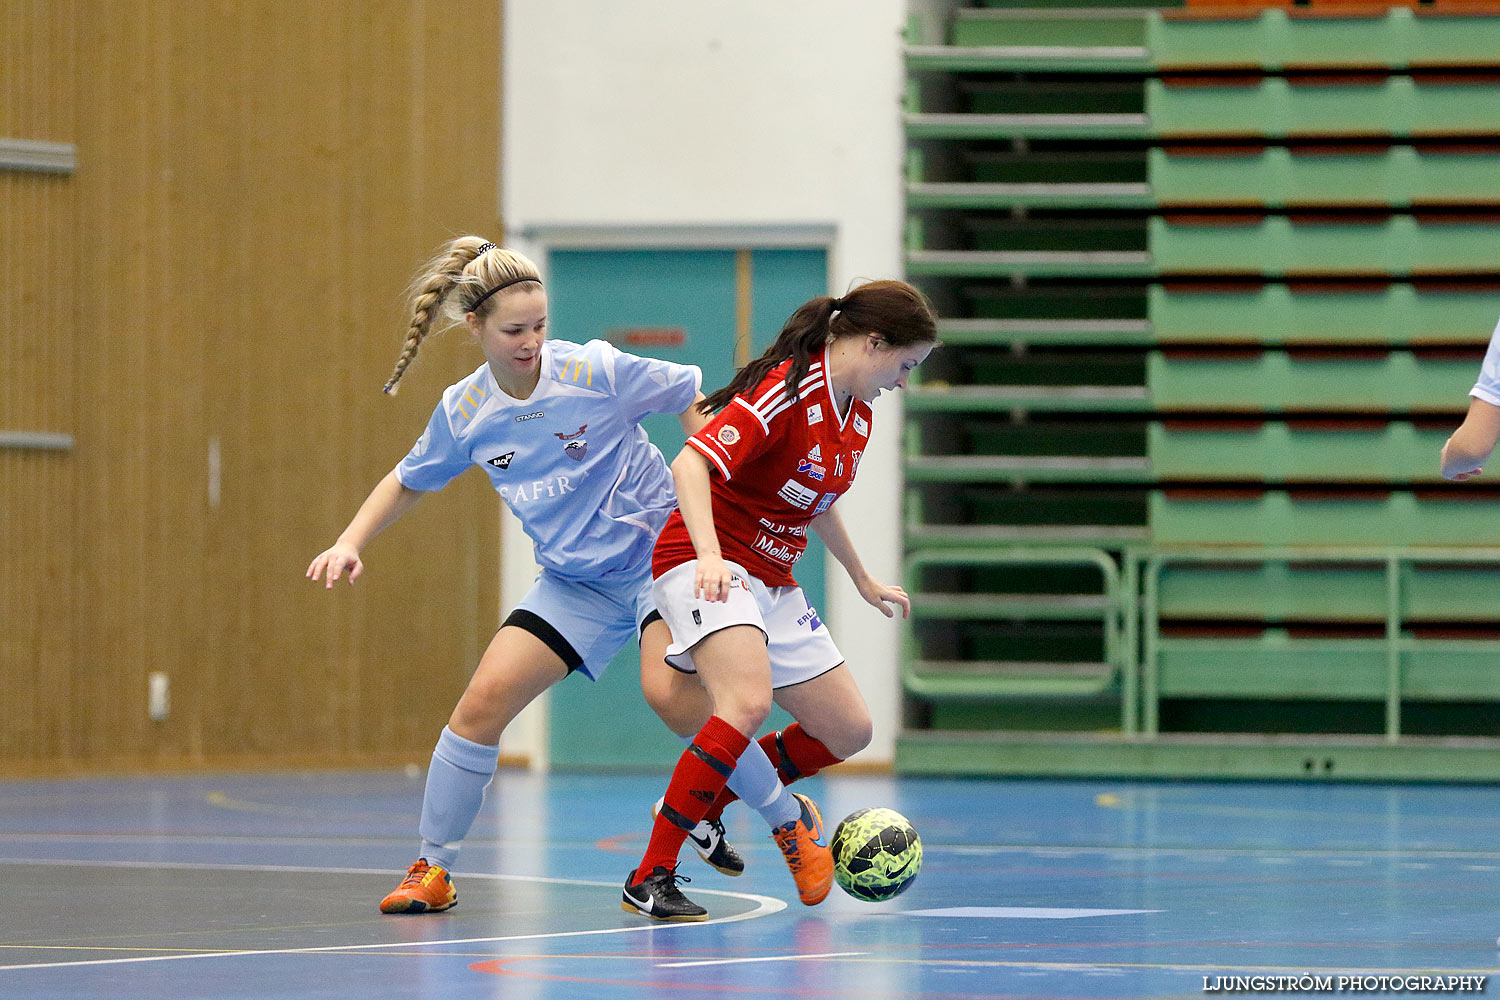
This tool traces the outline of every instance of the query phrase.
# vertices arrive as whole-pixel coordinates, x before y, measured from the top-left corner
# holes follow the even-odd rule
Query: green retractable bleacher
[[[956,9],[944,37],[910,37],[907,52],[906,270],[939,305],[942,342],[906,395],[904,532],[914,613],[902,659],[907,707],[897,766],[924,771],[1288,775],[1337,742],[1318,775],[1495,776],[1466,751],[1446,757],[1420,740],[1500,738],[1500,490],[1441,481],[1436,453],[1461,416],[1500,305],[1500,13],[1473,5],[1221,7],[995,0]]]

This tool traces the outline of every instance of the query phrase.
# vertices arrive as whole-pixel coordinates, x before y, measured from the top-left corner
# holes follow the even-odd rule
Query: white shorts
[[[768,587],[734,561],[725,563],[736,576],[726,602],[709,602],[693,596],[697,565],[696,559],[675,567],[655,580],[651,591],[658,611],[672,632],[673,641],[666,653],[667,664],[684,673],[696,673],[690,650],[711,633],[736,625],[751,625],[765,634],[774,690],[813,679],[845,662],[833,639],[799,586]]]

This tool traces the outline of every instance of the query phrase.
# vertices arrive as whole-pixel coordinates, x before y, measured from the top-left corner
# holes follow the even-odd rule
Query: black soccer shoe
[[[745,869],[744,860],[727,840],[721,819],[702,820],[686,837],[704,861],[723,874],[733,877],[742,875]]]
[[[725,830],[721,820],[717,818],[700,821],[687,835],[687,839],[705,862],[723,874],[733,877],[743,874],[745,867],[744,860],[726,838]],[[664,800],[658,800],[653,807],[653,819],[660,811]]]
[[[659,865],[639,883],[635,882],[636,871],[632,869],[623,888],[621,908],[627,912],[637,912],[654,920],[670,922],[690,922],[706,920],[707,911],[685,897],[677,887],[678,882],[690,882],[688,878],[676,875],[675,871]]]

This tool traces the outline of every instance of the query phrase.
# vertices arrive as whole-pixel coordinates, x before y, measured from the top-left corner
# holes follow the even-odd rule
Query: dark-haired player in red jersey
[[[812,529],[845,568],[862,597],[888,616],[910,608],[902,588],[881,584],[865,570],[833,505],[852,483],[871,432],[871,403],[881,391],[899,388],[935,345],[936,319],[922,294],[902,281],[876,281],[859,286],[841,299],[819,297],[794,312],[771,349],[699,406],[718,415],[690,438],[672,466],[679,504],[657,541],[653,562],[653,598],[673,637],[665,667],[643,673],[643,688],[653,707],[680,735],[694,735],[674,770],[642,861],[626,880],[621,907],[660,920],[702,920],[708,914],[678,890],[677,857],[687,833],[733,798],[725,783],[776,701],[798,721],[759,742],[778,770],[786,817],[772,829],[806,905],[817,904],[828,894],[833,866],[817,808],[809,798],[786,792],[784,785],[846,758],[869,744],[870,714],[839,651],[790,572]]]

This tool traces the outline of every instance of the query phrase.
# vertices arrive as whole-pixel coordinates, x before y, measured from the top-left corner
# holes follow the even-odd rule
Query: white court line
[[[216,870],[310,874],[391,875],[392,869],[378,869],[343,867],[322,867],[173,861],[169,864],[173,869]],[[43,864],[57,866],[123,868],[162,868],[165,862],[156,861],[99,860],[91,859],[55,859],[0,857],[0,864],[7,865]],[[507,880],[597,887],[617,884],[597,881],[526,875],[466,871],[456,873],[465,879],[484,880]],[[704,889],[698,893],[768,901],[780,904],[779,910],[787,905],[782,901],[750,894]]]
[[[974,918],[1025,919],[1070,919],[1105,916],[1146,914],[1164,912],[1158,909],[1096,909],[1074,908],[961,906],[955,907],[898,911],[901,916],[928,916]]]
[[[1397,860],[1408,857],[1443,860],[1500,861],[1500,851],[1410,848],[1356,848],[1218,847],[1111,845],[982,844],[943,844],[924,841],[925,852],[977,856],[1013,854],[1036,854],[1063,851],[1072,856],[1116,855],[1124,857],[1165,857],[1180,856],[1218,860],[1229,857],[1254,857],[1271,853],[1302,858],[1334,858],[1355,855],[1365,859]],[[253,844],[307,846],[359,846],[411,842],[410,834],[383,836],[306,836],[210,835],[138,833],[16,832],[0,832],[0,843],[19,842],[143,843],[188,843],[210,845],[236,845]],[[517,838],[470,838],[465,838],[465,845],[503,846],[509,844],[539,842]],[[40,863],[81,864],[85,862],[51,858],[31,859]],[[586,843],[582,838],[576,841],[548,843]],[[1416,862],[1402,862],[1405,867],[1415,866]],[[336,869],[305,869],[330,872]]]
[[[754,894],[715,890],[699,890],[696,895],[711,895],[747,900],[757,904],[755,909],[731,916],[695,922],[645,924],[638,926],[517,935],[422,941],[408,941],[277,949],[238,950],[0,966],[0,973],[28,970],[131,964],[269,955],[285,955],[361,951],[401,948],[424,948],[628,933],[653,932],[685,927],[703,927],[766,916],[787,908],[786,901]],[[315,868],[288,866],[211,864],[174,864],[174,868],[273,872],[390,875],[385,869]],[[615,888],[617,883],[534,876],[476,873],[463,875],[467,879],[490,879]],[[81,862],[7,858],[0,861],[7,864],[45,863],[105,867],[161,867],[160,862]]]
[[[380,846],[412,840],[411,835],[365,836],[263,836],[251,834],[223,834],[117,833],[37,832],[18,831],[0,833],[0,842],[61,842],[138,844],[143,843],[187,843],[239,845],[252,844],[312,846]],[[533,844],[545,842],[537,838],[507,837],[471,837],[464,840],[464,844],[479,844],[492,847],[516,844]],[[560,845],[592,844],[596,841],[580,838],[569,841],[547,840],[547,844]]]
[[[1043,854],[1062,850],[1074,855],[1118,855],[1132,857],[1168,857],[1177,856],[1213,858],[1217,856],[1253,857],[1267,854],[1288,855],[1311,858],[1359,856],[1365,858],[1398,860],[1409,856],[1446,860],[1500,860],[1500,852],[1487,850],[1426,849],[1418,847],[1404,848],[1289,848],[1284,846],[1248,847],[1243,848],[1178,846],[1170,847],[1123,845],[1077,845],[1073,846],[1009,844],[929,844],[924,839],[924,851],[980,856],[996,854]]]
[[[841,957],[868,956],[870,952],[844,952],[840,953],[798,954],[759,957],[662,963],[658,963],[657,968],[676,968],[785,961],[792,961]]]

